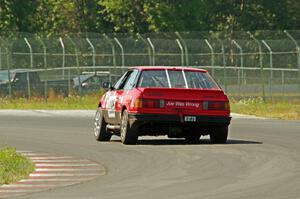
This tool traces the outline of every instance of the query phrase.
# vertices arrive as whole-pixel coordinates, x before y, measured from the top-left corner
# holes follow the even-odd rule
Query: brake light
[[[164,100],[156,99],[136,99],[135,103],[135,107],[138,108],[164,108],[165,104]]]
[[[204,110],[230,110],[230,106],[228,101],[203,101],[202,108]]]

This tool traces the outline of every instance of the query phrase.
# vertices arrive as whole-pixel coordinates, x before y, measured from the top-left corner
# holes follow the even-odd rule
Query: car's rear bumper
[[[184,116],[175,115],[163,114],[129,114],[129,121],[131,125],[142,125],[146,123],[163,124],[172,124],[189,125],[196,126],[194,125],[201,126],[226,126],[230,125],[231,117],[227,116],[202,116],[198,115],[193,117],[196,117],[196,121],[190,122],[184,121]]]

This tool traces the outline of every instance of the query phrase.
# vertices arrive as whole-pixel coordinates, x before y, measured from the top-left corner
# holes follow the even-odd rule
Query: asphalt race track
[[[237,117],[233,119],[230,131],[230,139],[226,145],[212,145],[208,143],[207,137],[202,138],[199,143],[187,144],[181,140],[169,140],[162,137],[144,138],[135,146],[126,146],[121,144],[118,138],[109,143],[97,143],[94,139],[92,133],[93,120],[91,116],[74,116],[38,114],[7,115],[1,112],[0,117],[0,142],[9,144],[20,150],[25,150],[62,155],[67,155],[90,160],[104,166],[107,174],[94,180],[80,184],[46,191],[23,196],[21,198],[46,199],[91,199],[102,198],[115,199],[120,198],[124,199],[161,198],[183,199],[194,198],[226,198],[235,199],[239,198],[260,199],[274,198],[285,199],[300,198],[300,121],[287,121],[263,119],[245,118]]]

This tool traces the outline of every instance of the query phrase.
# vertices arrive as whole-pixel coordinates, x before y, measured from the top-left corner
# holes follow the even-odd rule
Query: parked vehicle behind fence
[[[22,96],[27,95],[28,91],[33,92],[40,92],[42,84],[41,86],[40,82],[41,82],[39,75],[36,72],[29,69],[15,69],[13,70],[1,70],[0,73],[0,92],[1,96],[7,96],[11,91],[11,94],[18,96]]]
[[[109,81],[110,77],[114,77],[117,75],[110,74],[109,71],[97,71],[93,72],[84,72],[80,75],[73,78],[72,81],[73,89],[78,93],[82,92],[82,94],[86,94],[98,91],[102,86],[102,85],[105,81]]]
[[[61,79],[42,80],[42,79],[38,70],[26,69],[14,69],[12,70],[0,70],[0,97],[8,96],[10,94],[15,97],[42,96],[48,95],[50,91],[51,92],[56,95],[67,96],[71,93],[73,94],[82,95],[94,92],[99,91],[103,82],[107,81],[113,77],[113,79],[118,75],[111,74],[107,71],[83,72],[82,74],[69,77],[61,78],[58,74],[57,77]]]

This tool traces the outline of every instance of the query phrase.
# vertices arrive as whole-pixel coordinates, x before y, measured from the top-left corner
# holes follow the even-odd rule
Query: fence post
[[[214,50],[212,46],[207,39],[203,40],[205,41],[211,52],[211,60],[212,72],[212,76],[214,76],[214,68],[213,68],[215,65],[215,54]]]
[[[106,40],[110,45],[112,49],[113,64],[115,68],[116,66],[116,58],[115,47],[113,43],[109,37],[104,33],[103,34],[103,35]]]
[[[138,33],[137,32],[137,36],[146,44],[148,52],[149,58],[149,63],[150,67],[152,65],[151,61],[152,63],[151,56],[151,46],[149,46],[149,43]]]
[[[11,82],[10,69],[11,65],[10,60],[10,55],[12,52],[10,54],[9,49],[10,48],[6,47],[6,52],[7,56],[6,57],[7,61],[8,73],[9,87],[8,86],[9,98],[13,97],[12,96],[12,87]]]
[[[185,58],[186,66],[189,66],[189,55],[187,45],[183,38],[182,37],[179,33],[179,32],[176,31],[175,33],[179,39],[180,43],[182,43],[184,48],[185,54]]]
[[[243,73],[244,67],[243,52],[243,50],[241,46],[234,40],[232,40],[232,43],[239,49],[240,53],[240,66],[241,70],[239,68],[238,71],[238,76],[239,92],[238,90],[239,94],[239,98],[240,97],[241,89],[241,84],[243,84],[244,77]],[[241,71],[241,75],[240,72],[240,70]],[[242,82],[241,80],[242,78]]]
[[[64,80],[65,78],[65,70],[64,72],[65,64],[65,47],[62,37],[60,37],[59,40],[60,44],[62,48],[63,57],[62,58],[62,74]]]
[[[7,47],[7,58],[6,56],[7,60],[8,74],[9,85],[8,89],[9,93],[9,98],[13,97],[12,96],[12,88],[11,81],[10,70],[10,66],[9,51]]]
[[[95,58],[95,54],[96,54],[94,45],[92,43],[89,39],[90,38],[86,38],[86,40],[92,49],[92,55],[93,69],[96,75],[96,71],[95,64],[96,66],[95,61],[96,63]]]
[[[13,97],[12,96],[12,90],[11,83],[10,70],[9,55],[9,47],[8,49],[7,45],[3,48],[5,48],[6,54],[6,60],[8,71],[8,84],[9,82],[8,86],[8,90],[9,98]],[[6,42],[0,37],[1,42],[4,43]]]
[[[223,65],[223,78],[225,90],[226,93],[227,91],[227,82],[226,77],[227,79],[226,75],[227,75],[226,69],[227,71],[226,64],[226,60],[225,49],[223,41],[220,40],[221,44],[222,51]]]
[[[265,95],[264,80],[264,71],[263,62],[262,47],[260,41],[256,39],[254,35],[248,31],[247,33],[249,34],[250,38],[254,40],[257,44],[259,49],[259,58],[260,66],[261,80],[262,90],[263,100],[265,103]]]
[[[152,50],[152,57],[153,55],[152,59],[152,63],[154,67],[155,65],[155,59],[156,53],[155,48],[150,38],[148,36],[147,40],[150,45],[150,46]]]
[[[240,53],[240,66],[242,70],[242,75],[241,73],[242,80],[243,78],[244,62],[243,55],[243,51],[242,47],[238,44],[239,43],[234,40],[232,40],[232,41],[237,48],[239,49]]]
[[[281,78],[282,90],[282,94],[284,97],[285,93],[285,77],[283,69],[281,72]]]
[[[79,89],[79,93],[81,97],[82,95],[82,88],[80,75],[82,74],[80,74],[79,61],[78,52],[77,47],[73,40],[72,39],[68,34],[67,37],[72,44],[74,48],[76,59],[76,65],[78,69],[78,75]],[[68,81],[70,81],[70,71],[69,74]]]
[[[1,40],[0,47],[0,70],[2,70],[2,43],[4,43],[0,35],[0,42]]]
[[[32,47],[26,37],[24,39],[26,44],[29,49],[30,55],[30,68],[33,68],[33,56]]]
[[[64,80],[65,78],[65,55],[66,57],[65,51],[65,47],[62,37],[59,38],[59,39],[62,49],[63,56],[62,59],[62,74]],[[70,69],[68,69],[68,96],[70,96],[71,92],[71,82],[70,77],[71,79],[70,74]]]
[[[39,36],[38,39],[42,45],[43,46],[44,62],[44,66],[46,74],[47,75],[48,75],[47,72],[47,49],[45,44],[41,38]],[[48,92],[48,77],[44,82],[44,99],[47,104]]]
[[[30,52],[30,67],[32,70],[33,66],[33,59],[32,48],[29,42],[26,37],[24,39],[26,44],[27,44],[28,47]],[[31,97],[31,91],[30,82],[30,78],[29,71],[27,71],[27,89],[28,99],[32,98]]]
[[[2,48],[0,44],[0,70],[2,70]]]
[[[121,59],[122,73],[124,73],[125,59],[124,54],[124,50],[123,46],[118,39],[119,38],[114,37],[114,39],[120,48],[121,50]]]
[[[293,36],[285,30],[284,29],[284,33],[292,40],[296,47],[297,53],[297,57],[298,71],[298,75],[299,87],[299,91],[300,89],[300,48],[297,41],[293,38],[295,37],[291,37]]]
[[[270,56],[270,79],[269,84],[270,82],[269,86],[271,94],[272,94],[272,90],[273,74],[273,52],[271,48],[266,42],[265,40],[262,40],[262,43],[265,45],[269,52]]]
[[[184,66],[184,51],[182,46],[179,40],[177,38],[176,41],[181,51],[181,66]]]

